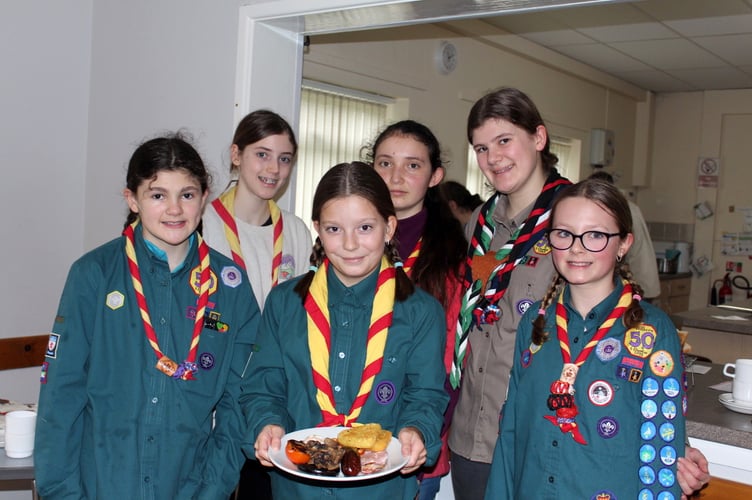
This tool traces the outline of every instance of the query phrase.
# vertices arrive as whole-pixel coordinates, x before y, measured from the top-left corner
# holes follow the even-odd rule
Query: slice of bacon
[[[366,450],[360,455],[361,467],[361,474],[371,474],[380,471],[386,466],[389,456],[387,451],[374,451]]]

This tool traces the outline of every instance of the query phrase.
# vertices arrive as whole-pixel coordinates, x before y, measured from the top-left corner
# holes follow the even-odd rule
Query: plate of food
[[[384,476],[400,470],[407,462],[407,457],[402,456],[400,442],[392,436],[390,431],[381,429],[380,424],[367,424],[356,427],[318,427],[299,430],[287,434],[282,438],[280,450],[269,450],[270,461],[281,470],[300,477],[325,481],[360,481]]]

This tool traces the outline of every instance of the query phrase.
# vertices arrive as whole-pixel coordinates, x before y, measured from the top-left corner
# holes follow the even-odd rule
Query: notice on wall
[[[721,255],[744,255],[748,256],[752,255],[752,231],[745,231],[743,232],[723,232],[721,240]]]
[[[720,158],[700,157],[698,160],[698,174],[697,183],[698,187],[717,188],[718,186],[718,181],[720,166]]]

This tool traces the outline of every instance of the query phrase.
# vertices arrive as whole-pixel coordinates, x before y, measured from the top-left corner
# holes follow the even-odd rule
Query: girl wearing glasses
[[[678,457],[684,454],[686,396],[684,386],[680,343],[675,327],[666,314],[641,299],[642,289],[623,260],[633,241],[631,215],[627,201],[612,184],[590,179],[564,189],[552,205],[549,238],[556,274],[546,294],[521,319],[515,344],[514,361],[507,400],[504,405],[486,498],[633,498],[678,499],[682,494],[678,479]]]

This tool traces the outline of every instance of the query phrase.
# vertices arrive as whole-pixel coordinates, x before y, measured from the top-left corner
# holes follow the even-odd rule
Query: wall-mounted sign
[[[718,188],[718,178],[720,167],[720,158],[700,157],[698,163],[698,187]]]

